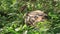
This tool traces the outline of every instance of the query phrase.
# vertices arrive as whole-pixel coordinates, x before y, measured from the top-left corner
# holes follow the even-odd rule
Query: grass
[[[59,29],[60,31],[60,1],[55,1],[51,0],[45,1],[47,0],[39,0],[31,1],[33,0],[26,1],[28,0],[24,0],[18,1],[20,0],[16,1],[18,0],[0,0],[0,34],[23,34],[25,32],[26,34],[25,30],[26,32],[27,30],[27,34],[55,34],[60,33]],[[33,29],[33,26],[30,27],[25,24],[23,16],[27,13],[31,11],[33,11],[34,10],[41,10],[47,13],[45,14],[48,14],[48,18],[49,16],[48,21],[43,22],[43,23],[40,22],[36,25],[40,28],[35,29],[34,27]],[[26,7],[22,7],[25,6],[26,5]],[[1,13],[2,11],[2,15]]]

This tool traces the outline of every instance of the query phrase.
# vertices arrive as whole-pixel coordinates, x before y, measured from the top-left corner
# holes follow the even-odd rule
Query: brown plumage
[[[39,22],[44,22],[42,21],[46,20],[47,16],[48,15],[43,12],[44,11],[37,10],[36,11],[32,11],[26,14],[25,23],[28,25],[34,25]]]

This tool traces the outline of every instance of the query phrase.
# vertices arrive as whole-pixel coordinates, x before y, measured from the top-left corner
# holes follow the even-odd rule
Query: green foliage
[[[26,0],[0,0],[0,34],[21,34],[26,33],[27,30],[27,34],[55,34],[59,33],[60,34],[60,30],[59,32],[60,28],[60,1],[55,0],[57,1],[53,0],[28,0],[30,1]],[[28,27],[24,22],[24,18],[23,18],[26,13],[30,11],[32,11],[33,10],[41,10],[45,11],[48,15],[49,16],[48,20],[44,22],[40,22],[35,25],[37,25],[34,29],[34,26]],[[27,5],[27,6],[22,12],[21,10],[22,8],[21,7],[25,5]]]

